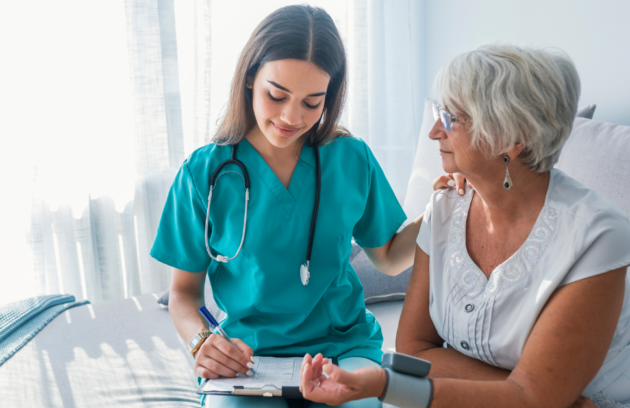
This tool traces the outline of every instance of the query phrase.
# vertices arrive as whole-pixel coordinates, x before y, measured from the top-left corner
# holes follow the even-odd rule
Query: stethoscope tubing
[[[211,258],[216,261],[226,263],[236,258],[241,251],[246,233],[248,205],[249,199],[250,180],[247,170],[243,163],[236,159],[236,152],[239,144],[232,145],[232,151],[231,158],[223,162],[216,168],[211,177],[210,182],[207,211],[205,223],[205,228],[204,239],[207,251]],[[234,164],[240,167],[243,173],[243,175],[234,172],[243,178],[246,191],[245,194],[245,202],[244,221],[242,237],[239,247],[235,255],[231,258],[221,255],[213,256],[209,246],[208,231],[209,219],[213,190],[218,179],[223,174],[219,175],[219,173],[223,168],[230,164]]]
[[[314,208],[312,217],[310,230],[309,237],[309,242],[307,251],[307,255],[306,259],[307,267],[310,266],[310,261],[311,257],[317,218],[318,214],[320,198],[321,184],[321,167],[319,151],[318,147],[314,147],[314,151],[316,163],[316,191]]]
[[[231,158],[223,162],[216,168],[211,177],[210,182],[207,211],[206,214],[204,236],[205,244],[208,254],[214,261],[226,263],[236,258],[240,252],[243,246],[246,233],[249,196],[250,182],[249,176],[246,168],[243,163],[236,159],[237,143],[232,148]],[[235,255],[230,258],[219,254],[215,257],[210,249],[208,235],[209,218],[213,191],[217,181],[223,175],[227,173],[219,174],[222,169],[229,164],[235,164],[241,168],[243,175],[236,172],[230,171],[230,173],[235,173],[242,177],[245,185],[245,204],[243,232],[239,247]],[[306,262],[307,271],[310,264],[315,231],[319,208],[321,185],[321,164],[318,146],[314,146],[314,150],[316,165],[316,187],[315,202],[311,221],[307,251]]]
[[[240,252],[243,245],[246,232],[247,220],[247,216],[249,196],[249,189],[246,189],[245,200],[244,222],[242,238],[238,249],[234,256],[230,258],[228,258],[222,255],[218,255],[217,257],[213,256],[209,246],[208,239],[208,229],[210,209],[212,197],[212,191],[214,187],[211,185],[208,200],[208,204],[206,217],[205,224],[205,239],[204,239],[207,251],[210,257],[214,260],[220,262],[226,263],[236,258]]]

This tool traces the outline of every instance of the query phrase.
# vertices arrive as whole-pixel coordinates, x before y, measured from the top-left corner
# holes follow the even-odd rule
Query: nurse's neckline
[[[241,156],[247,166],[250,173],[255,172],[283,205],[296,203],[305,181],[305,176],[310,173],[310,170],[315,171],[314,158],[314,152],[312,147],[305,143],[301,151],[299,159],[294,168],[288,187],[284,185],[273,170],[260,154],[251,144],[248,140],[243,139],[242,147],[237,151],[237,157]]]

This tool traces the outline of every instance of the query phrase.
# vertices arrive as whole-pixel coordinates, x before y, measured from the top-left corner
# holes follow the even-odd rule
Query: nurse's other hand
[[[441,176],[435,179],[433,183],[433,187],[434,191],[455,187],[459,195],[463,195],[465,192],[465,187],[472,188],[471,184],[466,182],[466,178],[458,173],[454,173]]]
[[[253,350],[241,340],[233,338],[232,340],[238,348],[238,350],[220,335],[212,334],[202,345],[195,355],[195,366],[194,370],[197,375],[202,378],[215,379],[221,377],[235,377],[238,372],[245,375],[251,374]]]
[[[350,401],[373,397],[378,397],[383,394],[386,381],[386,375],[383,369],[376,367],[366,367],[348,372],[335,365],[324,363],[321,354],[312,359],[308,354],[304,360],[302,368],[300,388],[305,398],[312,401],[334,405],[338,405]],[[328,379],[324,373],[328,374]]]

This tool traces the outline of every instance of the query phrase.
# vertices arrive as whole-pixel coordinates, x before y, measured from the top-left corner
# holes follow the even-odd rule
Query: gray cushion
[[[157,300],[158,303],[165,306],[168,306],[170,291],[170,286],[167,290],[160,294]]]
[[[411,275],[411,267],[400,274],[392,277],[384,274],[380,272],[372,265],[365,252],[362,249],[351,262],[364,288],[365,303],[368,304],[404,299],[409,280]]]
[[[556,167],[610,200],[627,215],[630,216],[630,127],[580,118],[576,118],[573,130],[564,147]]]
[[[576,116],[577,117],[581,118],[592,119],[596,108],[596,104],[592,104],[578,109]]]
[[[382,349],[384,352],[395,351],[395,341],[401,312],[404,302],[400,299],[399,301],[385,302],[368,305],[368,309],[372,312],[381,326],[384,339]]]

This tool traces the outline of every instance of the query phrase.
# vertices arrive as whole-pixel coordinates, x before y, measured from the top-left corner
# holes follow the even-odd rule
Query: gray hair
[[[447,107],[453,114],[466,113],[471,117],[472,145],[477,148],[488,147],[491,155],[499,155],[509,151],[517,142],[522,142],[525,147],[519,158],[531,170],[542,173],[551,169],[558,160],[561,150],[571,131],[577,110],[577,105],[580,93],[580,79],[574,64],[567,54],[557,49],[552,50],[523,48],[511,45],[491,44],[458,56],[440,70],[435,80],[434,91],[442,105]]]

